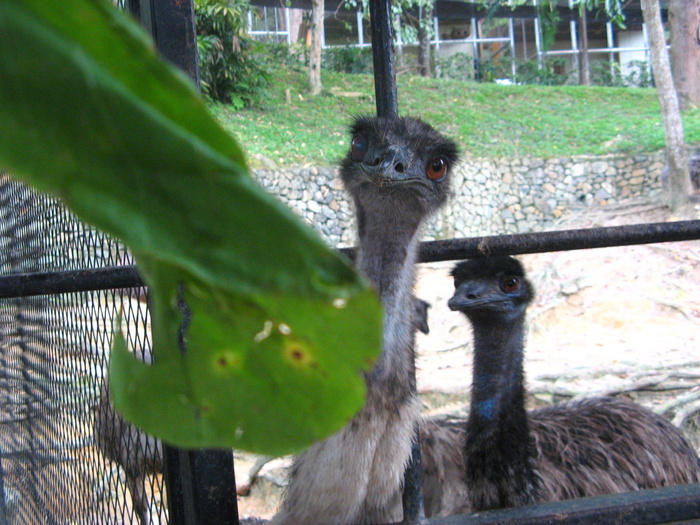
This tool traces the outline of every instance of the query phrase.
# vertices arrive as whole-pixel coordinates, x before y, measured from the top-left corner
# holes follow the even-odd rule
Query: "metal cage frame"
[[[642,525],[700,520],[700,484],[581,499],[473,514],[429,519],[421,518],[420,451],[415,446],[412,464],[407,472],[404,496],[404,523],[423,523],[433,525],[465,525],[495,523],[516,525],[566,523],[572,524],[619,523]],[[485,237],[426,242],[421,244],[420,262],[433,262],[494,255],[509,255],[700,239],[700,220]],[[239,524],[232,456],[230,451],[187,451],[165,447],[165,480],[168,498],[169,523],[180,525],[215,524]],[[197,82],[198,78],[193,5],[192,0],[120,0],[152,35],[161,54],[186,72]],[[142,287],[143,283],[133,265],[97,269],[23,273],[0,276],[0,299],[91,291]],[[390,0],[371,0],[370,7],[377,115],[384,116],[398,115],[398,108]],[[345,253],[352,258],[355,251],[346,248]],[[4,516],[4,503],[0,507],[0,519]],[[2,473],[0,468],[0,490],[2,490]]]

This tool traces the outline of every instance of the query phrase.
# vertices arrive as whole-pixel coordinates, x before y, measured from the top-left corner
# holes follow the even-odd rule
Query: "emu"
[[[367,391],[365,406],[348,425],[324,441],[314,444],[296,459],[292,468],[289,485],[279,513],[273,520],[276,525],[384,523],[401,520],[401,488],[404,472],[409,461],[419,409],[415,388],[414,337],[421,315],[413,298],[414,270],[421,227],[426,218],[440,208],[447,198],[450,170],[458,158],[457,147],[424,122],[410,118],[375,118],[359,117],[351,127],[352,147],[342,162],[340,173],[346,189],[354,200],[359,240],[358,267],[372,281],[384,307],[383,346],[381,354],[373,369],[365,375]]]
[[[149,525],[151,521],[149,501],[145,486],[148,474],[163,473],[163,455],[161,442],[156,438],[147,434],[123,418],[115,409],[113,405],[107,379],[105,378],[102,385],[94,426],[94,434],[97,446],[104,456],[118,464],[124,469],[128,488],[130,492],[134,511],[142,525]],[[152,354],[150,348],[145,348],[143,354],[144,363],[152,363]]]
[[[473,327],[474,347],[472,395],[468,421],[440,421],[424,424],[423,445],[426,474],[426,510],[432,514],[447,514],[510,507],[582,497],[656,488],[700,481],[700,470],[697,455],[676,427],[652,412],[631,402],[605,396],[560,404],[530,412],[526,412],[523,365],[526,310],[535,293],[520,263],[510,256],[461,262],[452,270],[456,291],[448,303],[450,309],[464,313]]]

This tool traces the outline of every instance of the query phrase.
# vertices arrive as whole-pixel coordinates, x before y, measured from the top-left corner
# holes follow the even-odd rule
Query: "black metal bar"
[[[29,296],[84,292],[115,289],[140,287],[144,284],[135,266],[122,266],[96,269],[29,273],[5,275],[0,277],[0,298],[30,297]]]
[[[175,448],[164,443],[163,448],[164,471],[163,475],[166,486],[168,510],[168,522],[173,525],[189,525],[195,523],[194,499],[192,495],[192,480],[191,465],[188,459],[187,451]]]
[[[140,0],[128,0],[127,4],[127,8],[131,15],[138,20],[140,20],[141,14],[140,4]]]
[[[389,118],[398,116],[398,101],[395,64],[395,54],[393,38],[393,27],[391,17],[391,0],[371,0],[370,5],[370,14],[376,102],[377,116]],[[419,442],[416,430],[416,439],[412,447],[411,458],[404,474],[404,484],[402,496],[403,512],[403,523],[408,524],[416,523],[424,517],[422,491],[421,454]],[[415,375],[413,381],[413,389],[415,393]]]
[[[195,25],[194,16],[194,6],[192,0],[151,0],[152,18],[153,22],[152,33],[158,52],[167,60],[181,69],[199,86],[199,76]]]
[[[404,474],[404,487],[402,495],[402,499],[403,517],[402,524],[420,524],[425,517],[423,501],[422,486],[422,478],[421,455],[419,431],[416,427],[414,442],[412,446],[411,458]]]
[[[371,31],[377,115],[381,117],[392,117],[398,115],[398,105],[393,34],[393,28],[391,18],[391,0],[373,0],[369,2],[370,6]]]
[[[236,486],[231,452],[226,450],[209,450],[195,451],[179,449],[165,445],[164,450],[165,477],[169,480],[167,487],[168,499],[169,523],[175,525],[193,525],[208,524],[237,525],[239,521],[236,496]]]
[[[168,452],[165,458],[165,479],[170,511],[170,522],[174,525],[195,525],[207,523],[234,525],[239,523],[236,497],[234,465],[232,451],[216,450],[179,450],[167,447]],[[182,70],[199,86],[199,73],[193,0],[149,0],[151,15],[151,33],[160,55]],[[185,338],[183,334],[181,351],[186,351]],[[182,332],[186,332],[187,323],[183,322]]]
[[[577,525],[604,525],[613,524],[636,525],[652,525],[676,523],[689,520],[697,524],[700,517],[700,484],[692,484],[620,494],[584,498],[517,508],[430,519],[424,525],[552,525],[556,524]]]
[[[493,256],[564,251],[620,246],[682,241],[700,239],[700,220],[692,220],[666,223],[655,223],[609,227],[566,230],[547,232],[493,236],[435,241],[422,243],[420,249],[420,262],[429,262]]]
[[[468,238],[422,242],[420,248],[420,262],[431,262],[493,256],[576,250],[631,245],[683,241],[700,239],[700,220],[622,226]],[[70,293],[110,289],[142,287],[144,283],[133,265],[97,269],[0,275],[0,299],[62,293]],[[342,248],[340,252],[353,260],[355,248]]]

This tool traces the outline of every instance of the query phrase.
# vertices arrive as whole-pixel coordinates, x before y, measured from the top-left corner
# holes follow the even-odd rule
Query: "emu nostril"
[[[477,299],[477,295],[473,294],[468,294],[466,299],[473,300]]]
[[[397,163],[395,166],[395,171],[399,173],[403,173],[404,171],[404,167],[403,163]]]

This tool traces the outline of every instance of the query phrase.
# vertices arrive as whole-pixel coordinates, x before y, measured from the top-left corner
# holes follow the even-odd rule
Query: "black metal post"
[[[132,16],[138,20],[140,20],[140,0],[128,0],[127,5],[128,10],[131,14]]]
[[[398,106],[393,29],[391,17],[391,0],[371,0],[370,5],[371,30],[377,116],[388,118],[398,116]],[[403,523],[416,523],[424,517],[422,490],[421,457],[418,431],[417,427],[410,460],[404,475],[403,500]],[[415,376],[413,382],[415,389]]]
[[[390,117],[398,115],[398,106],[393,35],[393,28],[391,18],[391,0],[373,0],[369,2],[370,11],[372,44],[377,115],[381,117]]]
[[[216,450],[178,450],[166,445],[164,452],[164,476],[167,488],[170,523],[174,525],[195,525],[213,523],[225,525],[239,525],[233,456],[232,451]],[[199,75],[193,0],[150,0],[151,32],[160,55],[185,72],[199,86]],[[186,337],[182,337],[182,351],[186,351]],[[147,21],[142,20],[145,26]]]
[[[226,450],[189,451],[164,445],[163,449],[165,470],[164,474],[167,484],[169,515],[169,523],[180,525],[196,525],[207,524],[238,525],[239,520],[237,507],[235,477],[233,473],[233,458],[231,452]],[[173,505],[172,500],[176,500]]]
[[[153,27],[152,35],[158,50],[164,58],[181,69],[194,80],[195,84],[199,86],[199,77],[196,34],[193,0],[151,0]]]

